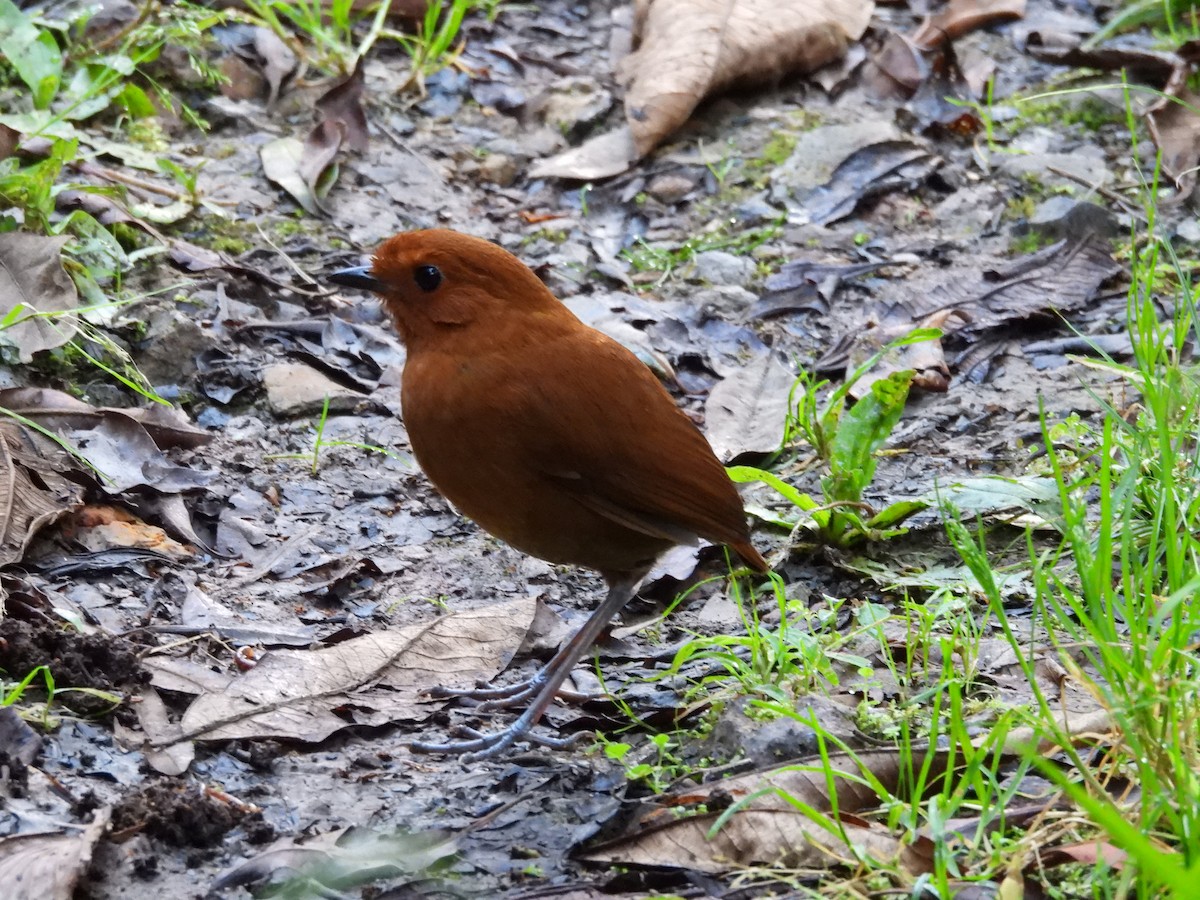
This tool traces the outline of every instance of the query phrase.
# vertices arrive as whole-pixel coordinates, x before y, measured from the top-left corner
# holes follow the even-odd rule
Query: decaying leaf
[[[29,544],[39,529],[51,523],[79,504],[82,492],[79,486],[58,476],[34,446],[24,439],[24,430],[14,421],[1,421],[0,426],[0,567],[22,559]]]
[[[946,41],[953,41],[975,30],[1022,18],[1025,12],[1026,0],[951,0],[946,5],[927,17],[912,36],[912,40],[923,49],[930,49]]]
[[[364,58],[360,58],[353,72],[315,101],[315,107],[319,120],[337,123],[343,127],[345,135],[345,145],[351,150],[361,153],[368,149],[369,139],[366,115],[362,105],[362,97],[364,88],[363,71]]]
[[[716,384],[710,393],[706,406],[706,434],[719,459],[727,463],[744,453],[767,454],[780,449],[789,403],[789,395],[796,378],[795,373],[777,360],[773,354],[767,353]]]
[[[942,160],[920,144],[909,141],[886,141],[870,145],[854,152],[839,165],[828,182],[814,189],[805,200],[804,207],[813,223],[823,225],[834,223],[851,215],[860,204],[871,198],[897,190],[911,190],[931,176],[941,164]]]
[[[856,399],[863,396],[874,383],[900,371],[913,371],[912,386],[934,393],[946,393],[950,384],[950,373],[940,340],[928,340],[895,347],[883,355],[871,369],[859,378],[851,388],[850,395]],[[903,312],[885,317],[882,321],[872,324],[853,344],[846,366],[847,377],[876,353],[892,342],[903,338],[916,329],[930,328],[944,330],[953,317],[957,315],[957,310],[938,310],[916,324]]]
[[[282,137],[264,144],[259,152],[266,177],[289,193],[305,211],[313,215],[325,215],[323,199],[334,179],[326,175],[335,158],[345,136],[345,126],[335,122],[327,121],[318,124],[303,142],[294,137]]]
[[[63,246],[71,240],[70,236],[47,236],[14,231],[0,234],[0,323],[0,341],[16,346],[21,362],[29,363],[37,352],[62,346],[75,335],[75,326],[69,313],[79,305],[74,284],[62,266],[61,253]]]
[[[855,818],[854,812],[877,807],[879,797],[858,778],[863,767],[885,785],[899,785],[902,767],[898,752],[890,749],[804,761],[767,771],[756,772],[661,796],[637,810],[625,834],[588,850],[581,857],[599,862],[691,868],[714,875],[756,864],[820,868],[856,857],[842,837],[820,826],[795,809],[798,802],[823,813],[838,809],[842,833],[849,842],[875,858],[897,863],[913,875],[928,871],[928,859],[896,835]],[[714,834],[710,834],[718,814],[736,802],[742,804]],[[931,765],[934,772],[945,767],[947,755],[938,751]],[[828,793],[831,783],[836,791],[836,805]],[[690,809],[704,810],[689,816]]]
[[[65,212],[76,210],[82,210],[90,215],[103,225],[123,224],[139,229],[164,244],[168,243],[168,239],[152,225],[148,222],[135,216],[115,199],[107,195],[89,191],[72,189],[60,192],[55,198],[57,210]],[[191,206],[186,204],[190,212]]]
[[[1163,171],[1174,180],[1177,191],[1176,198],[1182,200],[1190,197],[1197,178],[1197,171],[1200,166],[1200,94],[1183,86],[1177,95],[1164,96],[1161,102],[1147,116],[1147,122],[1152,138],[1160,151]]]
[[[852,371],[857,361],[865,360],[897,334],[904,334],[924,324],[934,324],[944,331],[943,342],[952,336],[957,340],[976,340],[992,330],[1040,316],[1047,317],[1084,308],[1105,281],[1120,271],[1120,265],[1113,259],[1105,241],[1090,236],[1081,242],[1061,241],[1038,252],[990,269],[971,259],[956,272],[938,272],[938,283],[924,289],[914,285],[908,290],[909,298],[890,307],[888,313],[864,322],[864,327],[848,332],[815,364],[818,371],[846,367]],[[921,364],[931,380],[922,387],[941,389],[947,371],[931,352],[937,344],[920,351],[927,361]],[[879,376],[872,372],[866,376],[867,383]],[[887,362],[888,370],[896,367],[895,359]]]
[[[75,887],[89,864],[94,847],[107,828],[111,812],[108,806],[95,811],[92,822],[84,828],[50,833],[18,835],[0,838],[0,879],[7,900],[71,900],[75,895]]]
[[[268,653],[253,669],[212,691],[205,690],[186,711],[180,724],[182,734],[149,735],[152,748],[164,748],[179,740],[224,740],[255,737],[272,737],[317,742],[341,729],[358,724],[384,724],[395,720],[424,718],[430,708],[420,700],[423,692],[432,686],[462,687],[496,674],[509,653],[520,646],[534,618],[535,600],[523,598],[384,633],[367,635],[315,650],[278,650]],[[156,686],[179,688],[178,676],[171,673],[169,683],[160,683],[161,662],[153,658],[146,660]]]
[[[195,447],[212,440],[212,435],[187,423],[180,413],[157,404],[146,410],[96,408],[59,391],[35,388],[16,388],[0,391],[0,407],[60,435],[77,456],[103,475],[102,486],[113,494],[141,484],[169,494],[202,486],[210,481],[215,473],[192,469],[172,463],[161,450],[173,446]],[[50,442],[45,436],[27,429],[27,437],[36,444]]]
[[[170,538],[162,528],[147,523],[119,507],[93,504],[85,506],[74,513],[63,526],[63,532],[67,534],[86,550],[96,552],[117,548],[133,548],[150,550],[165,557],[179,560],[195,558],[195,550],[185,546]]]
[[[768,277],[765,284],[766,291],[749,311],[749,318],[765,318],[796,311],[828,312],[828,303],[845,280],[874,272],[884,267],[887,263],[823,264],[800,259],[782,265],[779,272]]]
[[[413,833],[398,831],[387,833],[352,827],[314,835],[278,840],[261,853],[226,870],[213,882],[212,891],[219,891],[232,887],[261,883],[280,872],[285,877],[308,880],[341,892],[350,887],[378,879],[420,873],[458,850],[456,837],[448,831],[432,831]]]
[[[186,772],[194,759],[195,747],[192,742],[181,740],[182,730],[178,724],[170,722],[167,707],[155,689],[148,685],[141,688],[139,701],[133,706],[144,734],[155,734],[166,738],[173,734],[178,738],[169,745],[160,749],[145,749],[146,761],[157,771],[165,775],[178,776]]]
[[[636,4],[634,30],[638,48],[622,62],[619,77],[627,87],[626,116],[639,155],[647,154],[686,121],[705,97],[737,85],[757,84],[817,69],[844,54],[849,43],[864,34],[874,6],[872,0],[641,0]]]
[[[266,87],[268,108],[274,106],[283,87],[297,70],[298,62],[296,55],[279,36],[269,28],[238,23],[214,30],[219,42],[228,48],[231,54],[220,65],[228,80],[222,87],[223,93],[232,98],[245,99],[260,95],[262,87]]]

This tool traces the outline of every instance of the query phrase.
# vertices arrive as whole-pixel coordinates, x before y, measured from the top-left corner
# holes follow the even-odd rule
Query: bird
[[[508,728],[487,733],[460,725],[452,742],[411,742],[415,752],[460,754],[464,761],[495,757],[518,742],[562,749],[573,742],[536,734],[534,726],[554,699],[567,675],[612,619],[629,602],[658,556],[673,546],[703,540],[731,547],[754,572],[767,573],[768,565],[752,542],[740,495],[704,436],[645,364],[620,343],[579,320],[527,265],[497,244],[453,230],[433,228],[400,233],[380,243],[369,263],[328,273],[330,284],[378,294],[407,350],[401,381],[401,414],[415,459],[435,487],[458,511],[512,547],[553,564],[571,564],[599,571],[608,593],[581,627],[530,680],[510,687],[441,691],[441,696],[472,696],[491,708],[529,704]]]

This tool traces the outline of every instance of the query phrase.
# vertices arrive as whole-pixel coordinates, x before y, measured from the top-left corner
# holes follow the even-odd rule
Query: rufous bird
[[[577,661],[630,599],[658,556],[672,546],[702,539],[731,547],[751,568],[764,573],[769,567],[751,542],[741,498],[708,443],[643,362],[616,341],[579,321],[525,264],[496,244],[449,230],[432,229],[396,235],[379,246],[370,265],[339,270],[327,276],[331,283],[378,293],[408,350],[402,378],[402,415],[417,462],[446,499],[485,530],[522,551],[555,564],[574,564],[598,570],[608,585],[607,595],[585,623],[530,680],[512,687],[442,692],[490,700],[490,708],[532,701],[509,728],[490,734],[462,728],[468,739],[441,744],[418,742],[411,746],[420,752],[463,752],[470,758],[492,757],[519,740],[554,747],[570,744],[531,732]]]

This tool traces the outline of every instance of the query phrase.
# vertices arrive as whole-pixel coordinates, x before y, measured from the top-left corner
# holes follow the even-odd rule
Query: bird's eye
[[[426,292],[432,292],[437,289],[442,280],[442,274],[437,267],[430,265],[422,265],[415,268],[413,277],[415,282],[420,289]]]

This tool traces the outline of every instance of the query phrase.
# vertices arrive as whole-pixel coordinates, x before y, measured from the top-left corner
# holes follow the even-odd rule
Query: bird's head
[[[327,280],[338,285],[372,291],[381,297],[403,340],[409,344],[452,334],[461,339],[463,329],[472,326],[489,333],[503,322],[528,316],[554,321],[567,311],[529,268],[501,247],[485,240],[441,228],[398,234],[378,246],[370,265],[345,269],[328,274]]]

